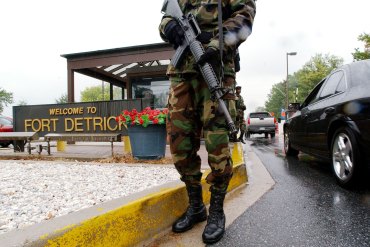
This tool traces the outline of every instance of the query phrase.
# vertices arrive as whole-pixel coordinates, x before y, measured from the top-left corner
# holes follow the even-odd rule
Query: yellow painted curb
[[[73,246],[92,246],[96,247],[103,246],[134,246],[144,242],[158,238],[162,232],[168,229],[172,224],[186,209],[188,205],[185,186],[179,184],[175,187],[163,188],[159,191],[152,193],[118,208],[96,216],[74,225],[66,226],[56,231],[39,237],[39,240],[34,242],[26,246],[62,246],[66,247]],[[247,182],[247,176],[242,147],[240,143],[235,143],[232,149],[232,156],[234,160],[233,171],[233,176],[230,182],[228,190],[230,191]],[[205,203],[209,203],[210,198],[209,185],[205,182],[205,178],[208,173],[204,173],[202,178],[203,194]]]
[[[236,142],[232,144],[234,145],[233,146],[231,152],[233,163],[234,167],[236,165],[245,164],[244,159],[243,148],[241,142]]]

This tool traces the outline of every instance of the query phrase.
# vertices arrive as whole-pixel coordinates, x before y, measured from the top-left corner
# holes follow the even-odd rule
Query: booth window
[[[132,78],[132,98],[135,99],[139,98],[150,99],[151,107],[156,108],[163,108],[167,107],[167,102],[169,93],[170,81],[165,77],[156,77],[152,78]]]

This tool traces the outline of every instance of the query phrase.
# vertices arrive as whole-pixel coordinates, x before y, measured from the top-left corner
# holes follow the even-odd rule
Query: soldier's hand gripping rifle
[[[200,57],[205,53],[204,49],[200,41],[196,39],[201,32],[199,27],[194,17],[190,12],[186,17],[182,12],[178,3],[177,0],[165,0],[162,9],[162,13],[168,15],[177,20],[178,23],[181,27],[183,29],[185,38],[183,44],[178,47],[175,54],[171,60],[171,64],[176,67],[177,67],[183,58],[183,57],[188,46],[196,62],[198,62]],[[207,84],[210,91],[212,100],[216,101],[217,99],[219,106],[219,111],[224,114],[228,128],[230,133],[233,134],[237,132],[237,130],[228,110],[225,103],[222,98],[223,94],[222,88],[220,87],[220,83],[212,67],[208,62],[203,65],[199,65],[200,70],[202,75],[204,79]]]

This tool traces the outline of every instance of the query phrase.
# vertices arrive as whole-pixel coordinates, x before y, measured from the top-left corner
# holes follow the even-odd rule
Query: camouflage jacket
[[[224,43],[223,59],[224,67],[224,74],[235,78],[234,59],[237,47],[246,40],[252,29],[254,19],[256,12],[255,0],[222,0],[223,15]],[[202,32],[206,32],[214,34],[209,43],[204,45],[204,48],[213,47],[218,49],[219,45],[218,30],[218,0],[178,0],[180,7],[184,14],[191,12],[195,17]],[[170,65],[168,66],[167,75],[170,75],[182,73],[197,73],[194,58],[189,52],[181,66],[177,69]],[[159,29],[161,38],[165,41],[169,41],[165,38],[164,32],[165,27],[172,18],[172,17],[164,15],[160,24]]]
[[[236,100],[235,98],[236,105],[237,115],[242,118],[244,117],[244,112],[246,109],[246,108],[243,97],[240,95],[236,95]]]

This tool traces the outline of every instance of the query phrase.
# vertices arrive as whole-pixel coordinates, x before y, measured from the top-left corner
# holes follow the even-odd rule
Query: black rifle
[[[191,52],[194,57],[196,62],[198,62],[200,57],[205,53],[204,49],[201,43],[196,38],[201,32],[199,27],[196,21],[194,16],[190,13],[185,16],[182,12],[178,4],[177,0],[165,0],[162,9],[162,13],[168,15],[177,20],[177,21],[183,30],[185,38],[183,44],[178,47],[174,55],[171,60],[171,64],[177,68],[182,59],[185,54],[188,47],[189,47]],[[211,99],[215,101],[217,100],[219,105],[219,110],[225,117],[228,128],[230,133],[233,134],[237,132],[237,130],[228,110],[224,101],[222,97],[224,93],[221,87],[218,79],[212,67],[208,62],[203,65],[199,65],[200,70],[202,75],[204,79],[207,84],[211,94]]]

